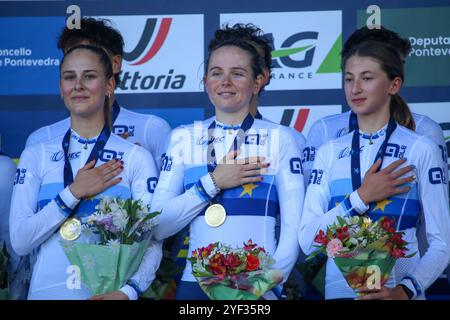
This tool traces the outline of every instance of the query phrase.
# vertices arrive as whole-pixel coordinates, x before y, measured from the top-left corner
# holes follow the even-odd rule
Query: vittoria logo
[[[100,17],[112,20],[112,25],[118,29],[124,38],[125,45],[122,68],[118,90],[121,93],[175,92],[199,92],[203,90],[201,84],[201,76],[198,71],[204,59],[204,38],[203,15],[186,15],[154,16],[137,15],[133,16],[110,16]]]
[[[168,35],[173,18],[163,18],[159,27],[157,31],[155,32],[157,22],[157,18],[148,18],[145,25],[143,32],[139,41],[135,48],[130,52],[124,52],[124,60],[128,61],[132,65],[140,65],[147,62],[155,56],[161,48]],[[148,46],[152,38],[155,40]],[[149,49],[143,54],[147,47]],[[156,36],[154,37],[154,33]],[[137,58],[142,57],[139,59]]]

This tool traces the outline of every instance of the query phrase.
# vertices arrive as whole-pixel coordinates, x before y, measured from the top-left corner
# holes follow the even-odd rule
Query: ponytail
[[[105,124],[109,130],[112,130],[112,121],[110,109],[110,98],[107,96],[105,96],[104,107],[103,106]]]
[[[415,122],[412,115],[411,111],[406,103],[400,95],[397,94],[391,97],[390,106],[390,113],[394,118],[396,122],[405,127],[411,130],[415,131]]]

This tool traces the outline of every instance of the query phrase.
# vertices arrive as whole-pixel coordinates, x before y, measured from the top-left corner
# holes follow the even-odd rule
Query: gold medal
[[[63,239],[71,241],[75,240],[80,236],[81,232],[81,221],[76,218],[68,218],[70,219],[66,220],[60,228],[60,234]]]
[[[211,204],[207,209],[205,213],[205,220],[208,225],[212,227],[217,227],[223,224],[226,218],[226,212],[224,207],[220,204]]]

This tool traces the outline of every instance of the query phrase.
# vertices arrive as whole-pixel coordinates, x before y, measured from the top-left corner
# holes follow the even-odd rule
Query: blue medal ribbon
[[[111,111],[111,115],[112,123],[114,124],[120,112],[120,107],[117,102],[116,100],[115,100],[112,106]]]
[[[68,158],[71,133],[70,127],[64,136],[62,143],[64,154],[64,188],[73,183],[73,174],[72,169],[69,158]],[[97,160],[103,151],[103,149],[107,142],[110,136],[111,132],[107,127],[107,125],[105,125],[100,134],[86,162],[87,163],[93,160]],[[58,195],[55,199],[56,202],[61,209],[65,212],[67,216],[75,216],[81,202],[72,210],[65,205]]]
[[[358,124],[357,115],[352,111],[350,112],[349,123],[349,129],[348,133],[349,133],[359,128]]]
[[[210,138],[212,133],[216,127],[216,121],[214,120],[208,128],[208,137],[207,160],[207,168],[209,173],[213,172],[217,166],[216,156],[214,146],[214,140]],[[237,151],[240,147],[244,140],[245,135],[247,131],[251,128],[254,122],[254,119],[250,113],[249,113],[244,120],[232,144],[228,153],[232,150]],[[222,190],[219,194],[214,197],[211,201],[214,203],[221,203],[223,195],[222,194]]]
[[[352,141],[351,164],[351,168],[352,186],[354,191],[358,189],[361,185],[360,155],[360,140],[359,127],[357,126],[354,130]],[[393,117],[391,117],[387,127],[385,140],[384,140],[377,153],[374,163],[379,159],[383,159],[387,146],[388,141],[390,137],[394,131],[396,129],[397,125]],[[381,169],[382,163],[381,163],[377,171],[377,172]]]

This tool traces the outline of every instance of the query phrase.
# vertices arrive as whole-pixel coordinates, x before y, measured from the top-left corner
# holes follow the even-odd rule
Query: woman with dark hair
[[[150,204],[153,194],[150,181],[156,181],[157,172],[151,155],[143,148],[128,142],[111,133],[111,122],[109,108],[109,100],[115,84],[111,62],[107,54],[100,48],[88,45],[80,45],[72,48],[65,54],[60,67],[60,93],[70,113],[70,127],[65,134],[50,141],[31,146],[25,149],[21,156],[12,197],[10,220],[10,234],[12,247],[17,254],[22,255],[32,254],[35,259],[28,299],[83,299],[90,298],[90,293],[84,285],[72,288],[68,284],[68,268],[70,264],[62,248],[61,240],[83,242],[87,240],[88,234],[83,233],[89,217],[93,214],[101,196],[105,195],[123,198],[141,199],[146,204]],[[93,299],[137,299],[139,293],[146,290],[153,279],[161,258],[161,247],[159,242],[152,241],[144,256],[139,269],[120,290],[93,297]],[[80,227],[71,229],[75,225]]]
[[[320,119],[311,126],[303,151],[303,164],[305,184],[308,184],[315,155],[320,146],[331,140],[338,138],[347,134],[355,129],[356,125],[356,114],[351,110],[340,114],[330,115]],[[379,42],[383,42],[385,46],[390,46],[397,51],[400,56],[400,60],[403,65],[411,49],[411,43],[406,39],[401,37],[393,31],[382,27],[379,29],[370,29],[366,27],[362,27],[354,32],[347,40],[342,50],[342,56],[346,56],[348,52],[354,48],[358,43],[370,41]],[[441,127],[437,123],[427,116],[415,113],[411,113],[412,117],[407,121],[411,124],[409,128],[422,135],[425,135],[436,143],[443,156],[443,164],[447,163],[447,159],[446,155],[447,151],[446,145]]]
[[[450,219],[445,184],[447,183],[440,152],[430,139],[414,132],[414,121],[407,105],[398,94],[404,80],[404,58],[393,45],[371,38],[358,37],[356,41],[351,37],[344,47],[342,62],[344,73],[345,92],[347,101],[356,117],[355,130],[349,134],[327,143],[320,148],[316,155],[309,185],[306,195],[299,235],[300,244],[305,253],[312,253],[315,235],[337,221],[337,217],[364,215],[376,220],[385,215],[396,220],[396,231],[404,231],[409,253],[418,252],[416,225],[421,217],[425,222],[429,249],[422,257],[418,254],[411,258],[398,258],[387,284],[379,289],[365,291],[366,295],[360,299],[423,299],[425,290],[435,281],[448,264],[450,253]],[[332,258],[327,260],[325,293],[326,299],[356,298]]]
[[[249,43],[235,30],[225,28],[216,31],[214,38],[210,41],[204,81],[207,93],[215,109],[215,118],[175,129],[172,134],[170,143],[152,205],[152,210],[161,210],[160,224],[155,231],[157,239],[163,239],[174,234],[186,226],[190,227],[189,254],[196,249],[220,241],[235,247],[240,247],[250,239],[267,250],[276,261],[275,268],[281,269],[286,280],[298,256],[299,248],[296,236],[303,200],[304,191],[302,178],[300,152],[289,129],[280,125],[253,118],[250,112],[250,100],[258,94],[263,83],[264,60],[253,45]],[[177,299],[207,299],[191,272],[191,265],[188,261],[177,291]],[[275,231],[276,220],[279,215],[281,223],[280,240],[276,242]]]

